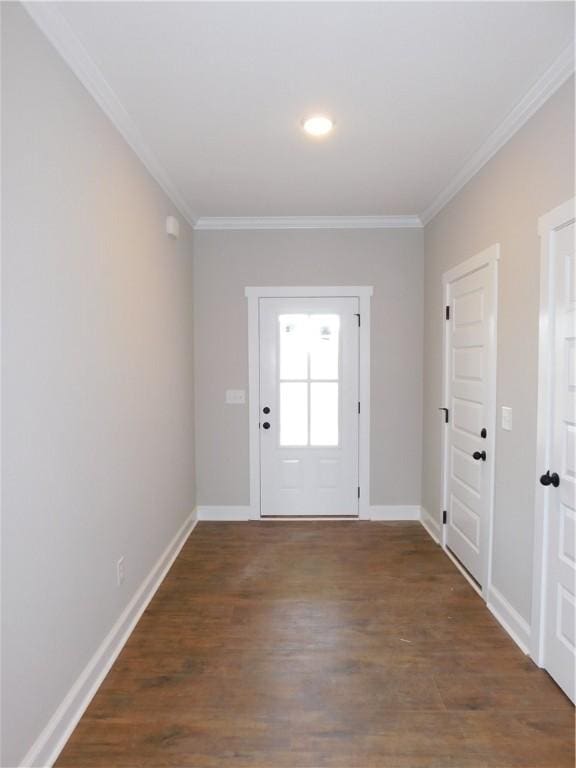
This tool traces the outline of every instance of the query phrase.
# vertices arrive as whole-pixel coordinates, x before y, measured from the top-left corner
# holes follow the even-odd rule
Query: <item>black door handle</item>
[[[268,430],[270,427],[270,423],[268,422],[264,422],[262,425],[264,429]]]
[[[556,488],[560,485],[560,479],[558,473],[552,473],[552,475],[549,470],[545,474],[540,477],[540,483],[544,486],[549,486],[551,485]]]
[[[473,458],[476,460],[481,460],[485,462],[486,460],[486,452],[485,450],[481,452],[477,451],[473,453]]]

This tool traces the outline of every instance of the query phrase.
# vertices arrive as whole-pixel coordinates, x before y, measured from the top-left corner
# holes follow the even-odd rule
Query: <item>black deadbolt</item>
[[[560,479],[558,473],[552,473],[552,475],[549,470],[545,474],[540,477],[540,483],[544,486],[549,486],[551,485],[556,488],[560,485]]]
[[[270,412],[270,408],[266,406],[266,407],[263,408],[263,413],[265,414],[269,414]]]
[[[270,423],[268,422],[264,422],[262,426],[263,426],[264,429],[268,430],[270,427]]]
[[[480,437],[485,439],[487,436],[487,432],[486,428],[482,428],[480,435]]]
[[[475,460],[479,460],[486,461],[486,451],[482,451],[482,452],[477,451],[473,453],[473,457]]]

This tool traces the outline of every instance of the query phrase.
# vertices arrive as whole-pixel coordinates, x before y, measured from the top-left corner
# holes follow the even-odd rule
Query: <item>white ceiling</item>
[[[420,213],[427,208],[569,44],[573,34],[573,4],[568,2],[290,2],[71,2],[56,4],[116,96],[167,178],[194,217],[229,216],[372,216]],[[298,124],[303,117],[317,110],[332,115],[337,124],[334,134],[322,143],[305,138]]]

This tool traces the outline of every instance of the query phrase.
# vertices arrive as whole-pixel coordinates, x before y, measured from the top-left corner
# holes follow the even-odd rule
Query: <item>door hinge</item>
[[[359,500],[360,497],[360,488],[358,485],[357,490],[357,496]]]
[[[361,405],[359,401],[358,403],[358,414],[362,413],[361,412]]]
[[[446,424],[449,423],[449,409],[444,407],[440,407],[439,410],[444,412],[444,420]]]
[[[445,510],[443,510],[442,517],[442,523],[445,525],[447,522],[447,511]]]
[[[361,325],[361,317],[359,313],[355,313],[356,318],[357,316],[358,327],[362,326]]]
[[[448,304],[445,308],[445,319],[448,320],[450,319],[450,307]]]

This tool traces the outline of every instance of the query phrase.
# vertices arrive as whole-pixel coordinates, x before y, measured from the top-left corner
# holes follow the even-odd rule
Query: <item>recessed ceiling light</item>
[[[304,131],[311,136],[318,137],[324,136],[330,133],[334,126],[334,122],[328,117],[321,115],[315,115],[304,120],[303,125]]]

